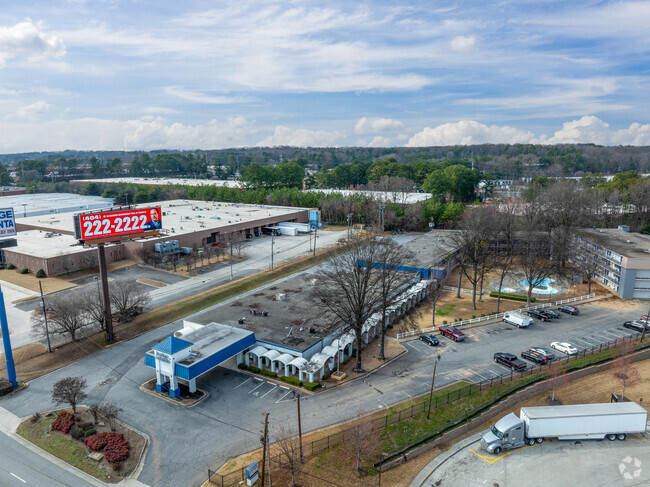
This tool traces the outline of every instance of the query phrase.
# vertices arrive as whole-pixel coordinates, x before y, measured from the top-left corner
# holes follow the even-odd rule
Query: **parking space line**
[[[294,392],[293,390],[281,386],[281,389],[288,389],[286,393],[279,399],[276,402],[276,404],[283,402],[284,398],[288,395]],[[288,400],[293,400],[294,397],[292,397],[292,398]],[[295,392],[294,395],[295,397]]]
[[[264,385],[264,381],[260,381],[260,384],[250,391],[249,390],[249,394],[251,394],[259,388]]]
[[[476,375],[480,377],[481,377],[481,379],[485,380],[489,380],[489,379],[482,375],[472,369],[468,369]]]
[[[409,394],[404,391],[400,391],[402,390],[398,391],[399,392],[403,394],[404,394],[410,398],[414,397],[413,396]]]
[[[587,343],[587,344],[590,348],[592,345],[591,343],[584,340],[580,338],[574,338],[570,340],[573,342],[577,342],[579,346],[581,342],[583,343]],[[585,348],[584,345],[580,345],[584,348]]]
[[[467,449],[477,456],[485,461],[490,464],[494,464],[497,461],[513,453],[515,453],[534,446],[538,446],[538,444],[533,445],[527,445],[514,450],[509,451],[504,453],[497,457],[493,457],[485,455],[480,454],[470,448]],[[480,447],[480,444],[477,445]]]
[[[273,388],[271,389],[266,393],[259,398],[263,398],[278,387],[278,386],[269,382],[266,383],[273,385]]]
[[[233,388],[236,389],[242,386],[248,382],[252,380],[252,377],[250,377],[243,382],[235,387]]]

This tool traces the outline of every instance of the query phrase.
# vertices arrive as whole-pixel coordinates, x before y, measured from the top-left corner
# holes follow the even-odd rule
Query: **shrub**
[[[484,317],[485,317],[485,314],[482,314],[479,316]]]
[[[39,278],[45,278],[46,276],[45,271],[43,269],[39,269],[36,274],[36,277]]]
[[[33,424],[37,422],[41,419],[41,415],[40,412],[35,412],[30,418],[30,422]]]
[[[244,370],[242,369],[247,369],[248,366],[244,363],[240,363],[236,366],[238,366],[238,368]]]
[[[257,367],[253,366],[248,366],[247,369],[251,372],[256,373],[260,373],[261,369]]]
[[[0,264],[0,269],[5,269],[6,265],[5,267],[5,264]]]
[[[261,370],[261,374],[272,378],[277,378],[277,373],[275,372],[270,371],[266,370]]]
[[[75,425],[70,429],[70,434],[73,438],[78,439],[82,439],[80,438],[84,437],[84,432],[79,426]]]
[[[506,299],[518,301],[523,301],[523,302],[527,301],[527,297],[515,294],[505,293],[501,293],[501,297],[502,299]],[[497,291],[494,291],[490,292],[490,297],[498,297],[498,293]],[[536,298],[535,297],[531,297],[531,302],[535,302]]]
[[[10,263],[6,265],[6,269],[7,269],[11,270],[16,269],[15,265],[14,265]]]
[[[87,438],[91,436],[96,434],[96,430],[94,429],[90,429],[85,432],[84,437]]]
[[[74,417],[72,413],[68,411],[62,411],[58,413],[56,420],[52,424],[52,429],[60,431],[66,434],[68,433],[74,424]]]
[[[120,440],[114,439],[107,444],[104,449],[104,457],[106,461],[112,464],[120,463],[124,461],[128,458],[129,454],[129,448],[130,446],[128,441],[121,439]],[[120,437],[123,435],[119,435]]]
[[[320,382],[305,382],[303,385],[304,388],[310,391],[312,391],[320,387],[322,387],[321,386]]]
[[[98,451],[102,449],[109,443],[113,441],[122,441],[124,435],[113,432],[103,432],[96,434],[92,435],[85,439],[84,442],[90,449],[94,451]]]
[[[29,269],[28,268],[24,268],[19,272],[22,274],[27,274],[29,273]]]
[[[447,320],[443,320],[443,325],[449,324],[448,323],[448,321]]]
[[[476,317],[476,315],[472,315],[472,319],[475,319]]]
[[[280,380],[285,382],[286,383],[296,386],[301,386],[302,384],[302,382],[298,379],[291,377],[287,376],[284,376],[280,377]]]

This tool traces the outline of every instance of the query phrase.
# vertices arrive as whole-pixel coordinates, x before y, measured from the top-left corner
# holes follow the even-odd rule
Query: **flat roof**
[[[458,232],[452,230],[433,230],[425,234],[401,245],[405,250],[413,253],[413,258],[405,259],[403,265],[426,269],[439,266],[442,260],[454,251],[456,247],[453,240],[453,235]]]
[[[4,208],[13,207],[16,218],[23,221],[30,217],[41,215],[56,215],[60,213],[80,212],[90,210],[106,208],[110,208],[113,204],[113,198],[104,198],[97,196],[90,196],[67,193],[36,193],[32,194],[25,194],[4,196],[0,196],[0,208]]]
[[[4,248],[5,251],[12,251],[23,255],[42,258],[52,258],[63,255],[68,255],[88,251],[90,248],[78,245],[78,241],[71,235],[57,233],[51,236],[52,232],[48,232],[36,230],[28,230],[26,231],[18,231],[15,236],[17,242],[17,246]]]
[[[592,229],[582,228],[577,230],[577,234],[597,243],[602,246],[614,251],[623,256],[637,258],[645,258],[650,259],[650,235],[628,232],[618,229]]]
[[[308,210],[307,208],[241,204],[209,201],[187,200],[172,200],[131,206],[135,208],[160,206],[162,213],[162,228],[169,231],[171,235],[180,235],[208,229],[217,229],[235,224],[250,222]],[[19,223],[60,232],[74,232],[73,217],[72,213],[64,215],[47,215],[23,218]],[[169,237],[165,234],[160,237]]]
[[[200,179],[178,178],[155,178],[133,177],[122,177],[118,178],[96,178],[70,181],[74,183],[120,183],[144,185],[159,186],[173,185],[190,186],[212,186],[237,188],[242,186],[239,181],[225,180]]]
[[[304,351],[321,339],[340,327],[340,324],[324,317],[322,313],[316,312],[309,296],[314,290],[318,278],[316,273],[305,273],[300,275],[255,291],[255,292],[235,299],[215,308],[205,311],[193,316],[192,321],[201,324],[217,322],[253,332],[258,342],[267,342],[298,351]],[[285,300],[281,301],[277,299],[277,294],[285,294]],[[238,323],[244,317],[244,324]],[[267,311],[267,316],[263,316],[263,311]],[[257,313],[252,315],[253,310]]]
[[[221,352],[231,346],[252,335],[253,332],[243,329],[224,325],[219,323],[211,322],[193,331],[182,335],[181,339],[191,343],[191,350],[194,355],[190,358],[177,362],[178,364],[186,366],[196,364],[212,356]]]
[[[316,192],[320,192],[328,194],[333,193],[339,193],[347,196],[357,194],[369,196],[378,201],[389,202],[401,204],[413,204],[430,199],[432,194],[428,193],[406,192],[396,191],[378,191],[356,190],[324,189],[309,189],[304,191]]]

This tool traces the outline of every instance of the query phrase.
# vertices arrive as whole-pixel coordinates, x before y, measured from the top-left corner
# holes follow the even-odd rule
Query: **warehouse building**
[[[308,223],[310,210],[301,208],[183,200],[173,200],[131,207],[161,206],[163,229],[158,237],[128,241],[107,246],[106,254],[109,261],[125,259],[141,260],[143,255],[156,252],[155,244],[176,241],[179,247],[194,249],[220,245],[231,241],[236,242],[261,236],[264,229],[282,223]],[[92,248],[76,247],[74,237],[73,213],[56,213],[23,218],[16,222],[18,233],[18,246],[2,250],[0,255],[6,263],[12,263],[20,268],[28,268],[32,273],[42,269],[50,276],[85,268],[96,251]]]
[[[54,216],[62,214],[92,210],[110,208],[113,204],[113,199],[94,196],[88,196],[69,193],[36,193],[32,194],[17,194],[5,196],[0,196],[0,208],[13,208],[17,220],[35,216],[50,215]]]
[[[650,236],[638,233],[629,233],[629,227],[619,226],[619,229],[580,229],[573,238],[580,244],[581,255],[572,259],[589,259],[596,270],[591,277],[613,291],[617,295],[624,299],[650,299]]]

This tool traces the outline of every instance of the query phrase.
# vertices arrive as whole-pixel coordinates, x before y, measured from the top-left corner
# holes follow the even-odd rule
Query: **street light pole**
[[[271,251],[271,270],[275,269],[274,268],[274,255],[273,257],[274,249],[274,234],[272,234]]]
[[[429,420],[430,416],[431,407],[432,401],[432,396],[434,388],[435,377],[436,373],[437,364],[440,359],[440,354],[437,355],[437,359],[434,363],[434,366],[432,378],[430,393],[428,408],[427,415],[427,420]]]

